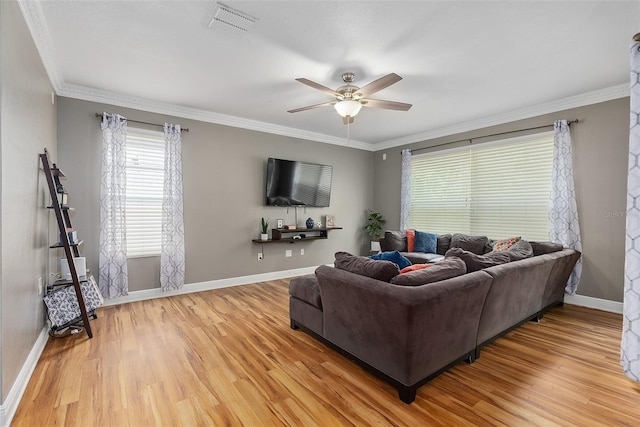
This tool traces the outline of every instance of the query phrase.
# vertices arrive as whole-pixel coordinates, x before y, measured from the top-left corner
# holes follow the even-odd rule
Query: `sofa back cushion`
[[[545,241],[544,242],[530,241],[533,251],[533,255],[535,256],[557,252],[563,250],[563,245],[559,243],[556,243]]]
[[[407,240],[405,232],[386,230],[383,238],[380,239],[380,244],[382,252],[392,251],[396,250],[400,252],[407,252]]]
[[[437,246],[436,253],[440,255],[444,255],[449,248],[450,248],[451,244],[452,235],[450,234],[443,234],[437,236]]]
[[[520,240],[512,245],[510,248],[503,252],[507,254],[511,261],[516,261],[532,257],[534,253],[532,246],[529,242],[524,240]]]
[[[355,256],[346,252],[337,252],[335,255],[334,267],[336,268],[360,275],[386,282],[390,282],[391,279],[399,274],[399,270],[398,265],[390,261],[382,260],[375,260],[365,257],[359,256]]]
[[[392,284],[407,286],[418,286],[451,278],[465,274],[467,271],[465,264],[460,258],[450,257],[431,265],[426,268],[397,275],[390,280]]]
[[[459,248],[450,248],[445,255],[445,260],[454,257],[463,260],[466,266],[467,272],[471,272],[481,270],[490,267],[510,262],[511,260],[505,251],[496,251],[488,253],[484,255],[478,255],[472,252]]]
[[[450,248],[459,248],[473,253],[479,255],[481,255],[487,252],[486,248],[490,240],[485,236],[474,236],[458,233],[452,235]]]

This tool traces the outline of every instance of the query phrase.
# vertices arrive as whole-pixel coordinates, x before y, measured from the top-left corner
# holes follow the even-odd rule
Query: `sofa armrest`
[[[480,271],[442,281],[414,287],[399,286],[325,266],[320,266],[316,271],[324,308],[323,325],[324,338],[404,385],[410,386],[474,351],[481,312],[492,278],[484,272]]]

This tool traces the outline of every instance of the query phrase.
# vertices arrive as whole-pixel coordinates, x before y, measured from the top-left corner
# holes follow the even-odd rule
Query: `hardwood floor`
[[[243,425],[252,426],[418,425],[595,426],[640,425],[640,385],[624,377],[619,362],[621,315],[567,305],[553,309],[538,323],[528,323],[483,349],[480,359],[470,365],[462,363],[420,388],[414,403],[409,406],[399,401],[396,390],[303,332],[289,329],[287,279],[101,308],[92,324],[94,338],[90,341],[85,334],[49,340],[14,417],[12,426],[193,426]]]

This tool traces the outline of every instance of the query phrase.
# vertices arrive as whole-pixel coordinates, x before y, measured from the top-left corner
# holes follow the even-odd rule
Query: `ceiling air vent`
[[[215,3],[212,8],[207,17],[207,26],[224,32],[230,34],[246,34],[251,27],[257,21],[258,20],[239,11],[219,3]]]

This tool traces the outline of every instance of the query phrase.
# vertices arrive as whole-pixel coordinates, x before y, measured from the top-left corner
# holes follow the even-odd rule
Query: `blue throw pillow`
[[[397,251],[386,252],[382,252],[368,257],[375,260],[383,260],[390,261],[398,265],[399,269],[402,269],[413,264],[410,261],[396,250]]]
[[[415,230],[415,239],[414,250],[415,252],[432,253],[436,253],[437,247],[437,234],[433,233],[423,232]]]

